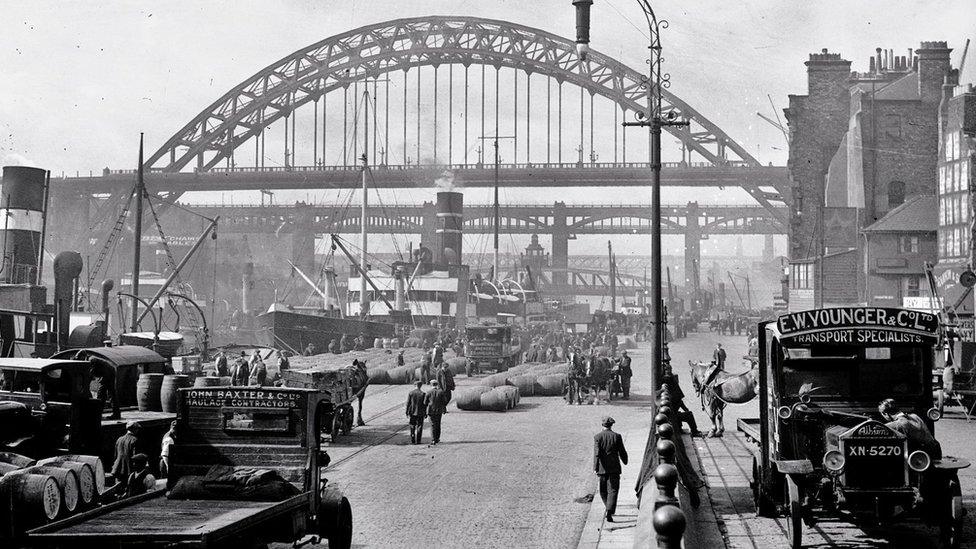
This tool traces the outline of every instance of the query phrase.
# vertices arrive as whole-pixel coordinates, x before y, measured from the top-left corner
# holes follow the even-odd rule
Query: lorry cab
[[[759,324],[759,379],[760,419],[752,429],[740,428],[760,445],[753,467],[753,492],[759,514],[770,516],[781,510],[787,514],[792,546],[799,548],[801,517],[810,518],[810,507],[843,508],[857,516],[881,522],[918,510],[925,504],[937,507],[946,536],[957,536],[962,516],[955,517],[952,491],[959,492],[954,470],[969,465],[961,459],[945,458],[930,449],[923,449],[887,424],[878,411],[880,401],[894,398],[901,411],[919,417],[934,435],[934,423],[940,416],[932,401],[931,374],[939,327],[936,315],[910,310],[864,307],[846,307],[795,312]],[[937,484],[943,486],[936,497],[920,498],[920,479],[936,476],[941,480],[927,483],[930,489]]]
[[[506,371],[520,362],[521,354],[521,348],[518,337],[514,333],[514,328],[509,324],[486,324],[467,326],[465,332],[467,342],[465,346],[465,355],[467,359],[467,373],[479,372],[483,369],[492,369],[499,372]]]

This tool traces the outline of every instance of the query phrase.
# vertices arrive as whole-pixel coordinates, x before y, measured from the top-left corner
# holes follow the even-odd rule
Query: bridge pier
[[[687,297],[688,310],[699,310],[700,288],[701,229],[699,223],[699,207],[697,202],[689,202],[687,206],[686,223],[684,235],[684,251],[685,285]]]
[[[555,202],[552,211],[553,220],[551,225],[552,247],[551,255],[552,273],[552,283],[557,294],[562,293],[568,289],[568,243],[570,235],[567,225],[566,206],[564,202]]]

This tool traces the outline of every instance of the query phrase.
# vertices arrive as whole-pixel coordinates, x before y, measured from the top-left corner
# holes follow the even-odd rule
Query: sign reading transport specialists
[[[782,341],[797,343],[809,343],[869,345],[929,343],[938,335],[938,320],[935,315],[919,311],[903,309],[870,307],[842,307],[802,311],[780,316],[777,322]]]
[[[191,389],[186,399],[187,405],[193,407],[224,407],[247,408],[265,408],[282,409],[295,408],[299,407],[300,392],[268,391],[257,389],[242,388],[238,389]]]

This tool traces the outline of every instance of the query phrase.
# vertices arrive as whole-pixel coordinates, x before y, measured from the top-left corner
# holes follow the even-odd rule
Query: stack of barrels
[[[12,452],[0,452],[0,526],[5,534],[19,535],[27,530],[90,508],[97,504],[99,498],[105,491],[105,471],[100,457],[87,455],[65,455],[52,457],[38,461]]]
[[[139,411],[148,411],[176,413],[178,389],[190,387],[193,383],[191,376],[180,374],[169,375],[149,373],[140,374],[137,384],[137,403]],[[225,378],[213,378],[219,382],[224,380]]]
[[[568,365],[564,363],[530,363],[515,366],[504,372],[483,377],[478,386],[461,388],[455,392],[454,399],[459,409],[471,411],[484,410],[502,411],[513,408],[522,396],[564,396],[568,383]]]

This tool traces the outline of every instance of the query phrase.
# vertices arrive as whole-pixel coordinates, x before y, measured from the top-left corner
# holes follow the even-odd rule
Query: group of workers
[[[406,415],[409,421],[411,444],[421,444],[425,419],[430,417],[432,444],[440,443],[442,415],[447,413],[447,406],[451,400],[452,394],[456,387],[453,373],[444,360],[444,346],[440,340],[430,348],[425,350],[420,368],[421,376],[415,383],[415,389],[408,394],[406,405]],[[403,350],[397,356],[397,366],[404,366]],[[422,388],[428,382],[432,388],[425,392]]]
[[[228,357],[224,351],[220,350],[215,357],[213,375],[220,377],[230,377],[232,386],[259,386],[280,385],[281,372],[288,370],[290,366],[289,361],[285,353],[280,350],[275,351],[275,360],[277,368],[275,375],[269,378],[267,366],[258,349],[254,349],[249,358],[243,350],[235,359],[232,365],[228,365]]]

